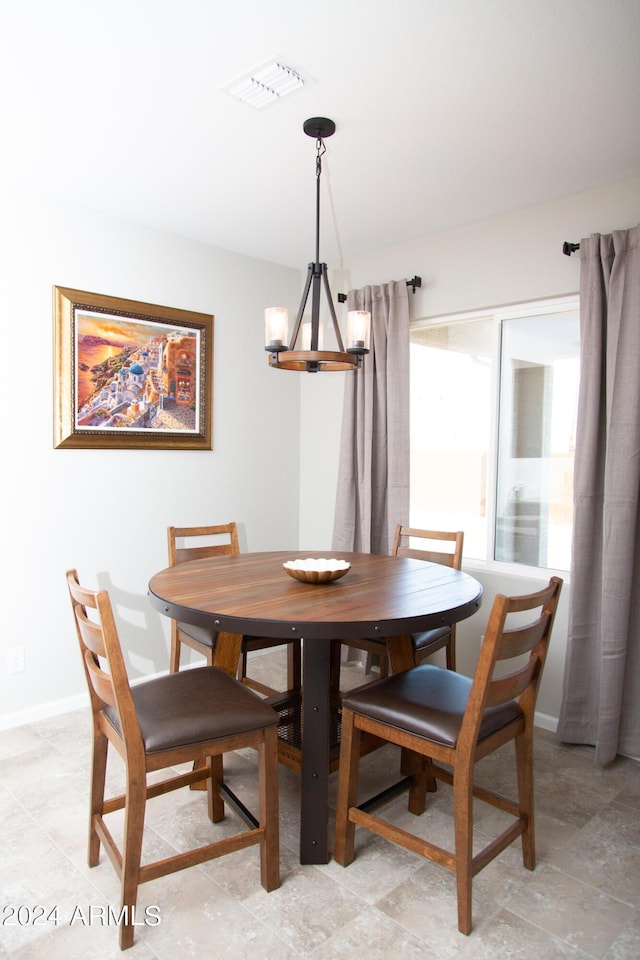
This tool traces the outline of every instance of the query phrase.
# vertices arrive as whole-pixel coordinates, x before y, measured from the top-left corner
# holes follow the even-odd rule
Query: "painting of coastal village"
[[[200,428],[199,420],[200,330],[126,317],[78,309],[75,313],[76,346],[75,383],[75,429],[109,431],[159,431],[197,433]]]

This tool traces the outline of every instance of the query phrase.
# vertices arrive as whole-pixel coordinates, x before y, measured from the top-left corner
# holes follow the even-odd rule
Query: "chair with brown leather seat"
[[[495,598],[473,679],[438,666],[422,664],[382,680],[343,699],[342,728],[334,858],[345,867],[354,860],[355,832],[357,824],[456,873],[459,928],[466,935],[472,930],[472,878],[518,837],[522,837],[523,863],[529,871],[535,868],[533,738],[535,705],[563,580],[553,576],[546,587],[528,596]],[[403,754],[411,759],[412,777],[407,778],[410,812],[423,813],[428,789],[435,789],[435,777],[452,785],[455,834],[453,853],[371,812],[386,803],[389,792],[358,804],[360,738],[365,733],[402,747]],[[473,783],[475,763],[514,740],[518,791],[517,801]],[[473,853],[473,801],[475,797],[513,816],[512,823],[480,851]]]
[[[183,527],[168,526],[168,554],[170,567],[184,561],[221,556],[239,555],[240,551],[237,524],[232,522],[226,524]],[[248,675],[248,654],[252,651],[269,649],[287,644],[287,690],[299,689],[301,685],[301,639],[278,639],[244,636],[242,640],[238,673],[239,679],[249,687],[267,696],[272,696],[280,692]],[[175,673],[179,670],[181,649],[184,644],[203,655],[209,667],[213,664],[217,632],[207,627],[172,620],[171,633],[170,670]]]
[[[448,566],[457,570],[461,570],[464,538],[464,531],[441,531],[421,529],[398,524],[396,528],[391,553],[399,557],[411,557]],[[412,635],[412,640],[416,662],[420,662],[438,650],[445,648],[447,669],[456,671],[456,624],[451,624]],[[420,546],[415,546],[414,540],[421,540]]]
[[[421,529],[397,524],[390,553],[393,556],[414,558],[441,564],[460,570],[462,562],[464,535],[463,531],[441,531]],[[448,669],[456,671],[456,628],[453,624],[436,627],[411,636],[416,663],[420,662],[439,650],[444,648],[446,652],[446,664]],[[365,651],[367,655],[364,672],[368,674],[374,661],[380,666],[380,676],[384,677],[388,675],[388,662],[386,641],[382,639],[359,639],[348,641],[348,645]],[[420,546],[416,545],[416,540],[420,540]]]
[[[133,945],[138,884],[259,843],[261,883],[268,892],[279,886],[279,825],[277,736],[277,712],[233,676],[214,666],[170,674],[130,687],[109,595],[106,591],[95,592],[80,585],[76,571],[69,570],[67,581],[92,708],[93,738],[88,855],[89,867],[97,865],[102,843],[119,876],[121,885],[120,949]],[[215,823],[224,819],[225,801],[247,828],[232,836],[225,835],[209,844],[142,865],[141,852],[147,800],[198,781],[207,781],[209,819]],[[252,747],[258,752],[259,815],[256,819],[222,780],[222,757],[225,752]],[[122,796],[104,798],[108,745],[115,747],[125,763],[126,791]],[[199,759],[203,767],[148,783],[148,774]],[[124,808],[124,836],[120,849],[107,824],[108,814]]]

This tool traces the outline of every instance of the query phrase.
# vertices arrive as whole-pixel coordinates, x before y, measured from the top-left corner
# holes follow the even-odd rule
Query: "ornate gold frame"
[[[213,316],[56,286],[53,290],[54,307],[54,448],[212,449],[212,400]],[[102,359],[90,366],[86,361],[91,353]],[[79,407],[80,389],[90,392]]]

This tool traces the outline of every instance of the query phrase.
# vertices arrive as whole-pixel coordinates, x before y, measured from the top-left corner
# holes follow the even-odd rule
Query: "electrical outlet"
[[[6,673],[11,674],[21,672],[25,670],[24,661],[24,647],[12,647],[7,650],[6,657]]]

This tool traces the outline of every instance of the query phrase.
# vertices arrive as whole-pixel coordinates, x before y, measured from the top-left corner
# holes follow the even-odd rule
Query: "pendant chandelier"
[[[313,118],[305,121],[303,128],[305,135],[316,138],[316,206],[315,261],[308,264],[307,277],[291,340],[288,341],[288,309],[283,307],[270,307],[265,310],[265,349],[269,354],[269,366],[282,369],[312,372],[353,370],[361,366],[364,355],[369,352],[370,315],[368,311],[349,311],[347,315],[346,350],[342,339],[329,286],[326,263],[321,263],[319,255],[321,158],[326,151],[324,140],[335,132],[335,122],[326,118]],[[333,351],[322,350],[323,330],[320,321],[321,289],[324,289],[338,349]],[[311,295],[311,321],[303,324],[303,318],[310,291]]]

